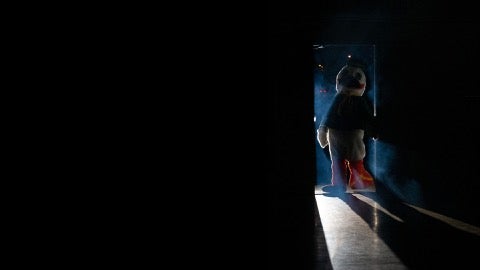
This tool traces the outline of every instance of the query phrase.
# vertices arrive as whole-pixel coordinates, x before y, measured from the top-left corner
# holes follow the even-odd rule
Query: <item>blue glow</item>
[[[396,146],[379,140],[373,141],[373,140],[368,143],[369,147],[375,148],[375,154],[369,156],[367,164],[375,164],[373,169],[371,165],[366,169],[372,171],[376,182],[380,182],[402,200],[414,203],[423,204],[422,187],[420,184],[406,167],[403,161],[408,159]]]

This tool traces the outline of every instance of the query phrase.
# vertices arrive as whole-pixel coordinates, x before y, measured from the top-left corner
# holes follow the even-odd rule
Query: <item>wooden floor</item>
[[[392,270],[401,269],[443,269],[447,267],[455,267],[449,269],[473,269],[472,265],[477,265],[480,243],[480,228],[464,221],[424,208],[403,202],[385,190],[379,189],[375,192],[331,194],[324,193],[317,187],[315,197],[318,211],[315,226],[316,233],[315,269],[355,270],[380,269]]]

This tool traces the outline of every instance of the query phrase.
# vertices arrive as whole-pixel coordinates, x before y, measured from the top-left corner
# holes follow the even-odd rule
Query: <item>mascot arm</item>
[[[327,134],[328,130],[326,126],[320,126],[317,131],[317,138],[321,147],[324,148],[328,145]]]

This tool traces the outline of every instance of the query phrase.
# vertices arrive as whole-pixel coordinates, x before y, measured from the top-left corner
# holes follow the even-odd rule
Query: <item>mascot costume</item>
[[[322,148],[329,146],[332,173],[331,184],[323,187],[322,190],[326,192],[344,192],[350,190],[375,191],[375,187],[374,180],[371,174],[365,169],[363,160],[366,155],[366,148],[363,140],[365,135],[376,139],[376,135],[369,135],[373,130],[373,123],[374,117],[372,111],[363,94],[366,87],[366,77],[363,70],[364,66],[360,62],[349,61],[339,72],[336,77],[336,94],[330,107],[322,121],[317,131],[317,138]]]

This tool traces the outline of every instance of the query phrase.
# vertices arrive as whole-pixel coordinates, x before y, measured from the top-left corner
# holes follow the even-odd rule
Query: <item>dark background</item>
[[[315,130],[313,120],[313,56],[312,43],[375,44],[377,56],[377,86],[380,90],[378,111],[382,141],[390,143],[399,149],[395,163],[395,174],[388,180],[392,187],[399,185],[408,178],[414,178],[421,184],[423,195],[420,203],[406,193],[399,194],[402,199],[480,227],[477,193],[480,189],[478,170],[480,166],[477,118],[480,112],[480,75],[476,66],[479,61],[478,23],[473,5],[457,1],[442,3],[438,1],[385,1],[379,4],[369,0],[360,4],[355,1],[278,2],[272,0],[269,4],[268,24],[269,36],[268,51],[269,55],[268,150],[267,170],[268,174],[269,252],[268,262],[271,269],[311,269],[315,247],[313,242],[315,205],[314,193],[315,177]]]

